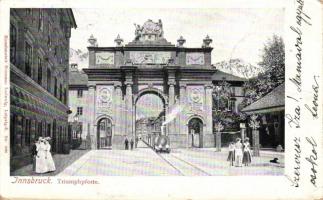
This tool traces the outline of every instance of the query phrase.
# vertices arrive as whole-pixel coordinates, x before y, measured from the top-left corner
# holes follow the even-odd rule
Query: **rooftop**
[[[217,69],[216,73],[213,75],[212,80],[215,81],[226,81],[231,82],[229,81],[234,82],[243,82],[247,81],[247,79],[233,75],[222,71]]]
[[[242,109],[242,112],[257,113],[262,113],[278,111],[284,110],[285,102],[285,87],[284,83],[274,89],[269,93],[258,100]]]
[[[87,86],[88,82],[88,76],[82,71],[80,71],[76,68],[72,68],[69,73],[69,85],[72,86]]]

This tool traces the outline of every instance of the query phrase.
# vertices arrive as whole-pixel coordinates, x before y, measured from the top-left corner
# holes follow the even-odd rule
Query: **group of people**
[[[32,147],[33,165],[33,171],[37,173],[43,173],[52,172],[56,170],[55,164],[51,154],[51,146],[49,142],[50,138],[51,137],[42,138],[44,137],[39,137],[38,140],[36,140]]]
[[[125,137],[124,146],[125,144],[125,150],[128,150],[130,148],[132,151],[134,146],[134,141],[132,137],[130,140],[130,142],[128,138],[129,137]]]
[[[251,152],[250,147],[249,138],[246,138],[243,143],[242,143],[240,138],[237,138],[235,143],[233,142],[232,141],[229,145],[229,154],[227,160],[228,161],[229,161],[231,166],[242,167],[243,163],[246,167],[247,166],[251,163]]]

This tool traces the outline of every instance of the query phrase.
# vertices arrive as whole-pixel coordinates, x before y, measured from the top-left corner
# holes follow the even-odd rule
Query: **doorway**
[[[112,147],[112,124],[111,120],[107,118],[102,118],[104,119],[99,120],[97,126],[97,148],[100,149],[111,149]]]
[[[203,123],[201,119],[197,118],[193,118],[189,120],[188,125],[188,131],[189,137],[188,144],[189,144],[188,146],[192,148],[202,148],[203,146]]]

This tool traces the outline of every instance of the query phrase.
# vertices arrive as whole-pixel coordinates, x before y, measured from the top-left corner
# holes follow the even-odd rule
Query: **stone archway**
[[[134,136],[137,140],[139,138],[150,144],[154,139],[156,136],[161,134],[161,125],[164,120],[165,115],[167,111],[168,103],[168,99],[159,89],[150,87],[140,90],[134,98],[134,132],[135,132]],[[158,98],[154,98],[154,103],[158,102],[159,101],[161,102],[162,106],[158,108],[156,108],[156,113],[159,113],[152,117],[145,117],[141,116],[142,112],[142,105],[137,105],[142,103],[144,102],[140,102],[146,97],[150,98],[149,97],[148,95],[150,95],[150,97],[156,97]],[[155,109],[155,108],[147,105],[146,111],[149,113],[150,112],[154,113],[150,110],[148,109]]]
[[[202,148],[203,146],[203,128],[205,124],[204,124],[202,119],[201,118],[197,116],[190,117],[187,124],[188,128],[188,147],[191,148],[197,147],[198,148]]]
[[[96,125],[97,123],[97,149],[111,149],[112,147],[113,126],[113,122],[111,118],[105,116],[98,119]]]

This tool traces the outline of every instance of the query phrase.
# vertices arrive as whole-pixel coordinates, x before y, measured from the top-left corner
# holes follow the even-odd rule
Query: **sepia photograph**
[[[40,8],[11,8],[10,14],[10,174],[14,176],[208,176],[284,175],[284,163],[285,47],[283,38],[284,9],[117,9],[109,13],[102,9]],[[126,11],[130,18],[119,18]],[[188,15],[195,15],[194,20],[188,19]]]
[[[322,48],[322,2],[315,0],[229,0],[225,1],[207,0],[200,2],[192,0],[124,0],[120,1],[106,0],[77,1],[67,0],[0,0],[0,69],[0,199],[99,199],[120,200],[145,199],[150,200],[271,199],[319,199],[323,197],[322,166],[323,141],[322,98],[323,69]]]

